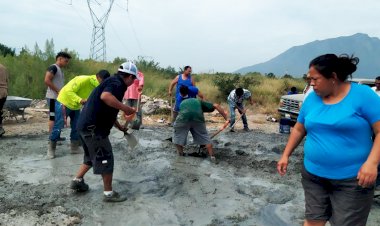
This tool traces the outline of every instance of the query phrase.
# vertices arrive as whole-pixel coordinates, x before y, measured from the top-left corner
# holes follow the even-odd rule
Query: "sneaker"
[[[243,130],[246,132],[252,131],[247,127],[246,126]]]
[[[108,196],[103,194],[103,201],[106,202],[122,202],[127,200],[127,197],[125,196],[120,195],[118,192],[114,191],[113,191],[111,195]]]
[[[78,192],[85,192],[89,190],[89,188],[88,184],[85,183],[83,178],[79,181],[80,180],[75,180],[75,179],[71,181],[70,186],[70,188]]]
[[[234,128],[230,128],[229,132],[235,132]]]

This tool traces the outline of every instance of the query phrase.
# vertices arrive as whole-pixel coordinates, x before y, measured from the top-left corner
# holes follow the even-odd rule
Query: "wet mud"
[[[128,196],[128,200],[122,203],[102,203],[102,179],[90,171],[85,178],[91,189],[85,193],[75,193],[68,188],[69,182],[74,176],[83,158],[82,154],[70,155],[68,140],[57,147],[57,157],[52,160],[44,160],[48,140],[46,134],[28,135],[4,138],[0,140],[0,225],[261,225],[265,226],[292,225],[301,225],[303,220],[304,206],[303,192],[300,181],[300,170],[302,165],[303,147],[302,143],[293,154],[287,176],[281,178],[276,172],[276,165],[287,140],[287,135],[263,132],[256,130],[249,132],[223,133],[213,140],[217,164],[211,163],[208,158],[182,157],[177,156],[174,145],[165,139],[171,137],[172,129],[167,127],[148,127],[134,133],[140,144],[132,151],[120,132],[113,131],[110,137],[115,157],[114,190]],[[375,202],[372,209],[368,225],[380,225],[380,205]],[[198,151],[199,147],[189,144],[185,151],[189,153]],[[63,135],[68,136],[69,130],[64,129]]]

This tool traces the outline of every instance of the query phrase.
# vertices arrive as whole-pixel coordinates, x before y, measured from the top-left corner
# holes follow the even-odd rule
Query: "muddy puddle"
[[[286,136],[278,134],[268,134],[255,130],[248,133],[223,133],[214,140],[214,145],[218,164],[212,164],[207,158],[177,157],[173,143],[165,140],[171,136],[171,128],[159,128],[149,127],[134,133],[140,144],[131,151],[120,133],[113,131],[111,137],[115,158],[114,189],[119,192],[128,196],[128,201],[114,204],[102,203],[102,180],[90,171],[85,178],[90,187],[90,191],[83,194],[74,193],[67,187],[83,159],[81,154],[73,155],[69,154],[69,141],[57,147],[57,158],[50,160],[44,160],[47,141],[47,135],[12,137],[0,140],[0,225],[183,225],[261,225],[265,226],[292,225],[302,225],[304,200],[299,173],[302,161],[302,145],[295,151],[287,177],[282,178],[276,174],[276,162],[287,140]],[[379,225],[379,206],[375,204],[371,213],[369,225]],[[198,150],[196,146],[190,144],[186,151],[190,152]],[[68,136],[69,131],[65,130],[64,135]]]

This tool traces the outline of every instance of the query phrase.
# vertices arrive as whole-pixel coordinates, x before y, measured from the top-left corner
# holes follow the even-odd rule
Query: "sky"
[[[315,1],[293,0],[139,0],[115,0],[106,25],[106,38],[107,60],[112,61],[116,56],[132,60],[140,56],[159,63],[163,67],[171,66],[177,69],[191,64],[194,72],[232,72],[246,66],[264,62],[278,55],[293,46],[302,45],[312,41],[351,35],[358,33],[365,33],[372,37],[380,37],[380,0],[323,0]],[[24,45],[32,49],[36,43],[43,49],[46,39],[53,39],[56,51],[66,48],[77,51],[81,58],[89,58],[93,24],[88,7],[87,0],[0,0],[0,42],[19,51]],[[109,6],[109,0],[91,0],[93,9],[99,15]]]

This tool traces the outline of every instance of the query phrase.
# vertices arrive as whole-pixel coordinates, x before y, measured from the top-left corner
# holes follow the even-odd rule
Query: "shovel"
[[[222,128],[221,128],[210,137],[210,139],[212,139],[222,132],[223,130],[227,128],[230,122],[228,119],[223,126]]]
[[[238,108],[238,110],[239,110],[243,113],[241,114],[240,115],[240,116],[231,127],[231,128],[235,128],[234,127],[237,123],[238,122],[242,119],[243,115],[245,115],[247,110],[249,109],[245,108],[247,109],[242,109]]]
[[[124,131],[124,135],[123,137],[127,140],[129,147],[133,150],[136,146],[138,143],[137,139],[136,138],[132,133],[133,133],[133,130],[131,131],[128,129]],[[124,127],[126,128],[128,127],[128,123],[130,122],[126,121]]]
[[[136,117],[131,123],[131,128],[134,130],[139,130],[141,125],[141,121],[139,116],[138,115],[138,114],[140,110],[141,97],[141,93],[139,93],[139,96],[137,104]]]
[[[128,145],[132,150],[137,146],[138,142],[135,136],[132,133],[134,132],[131,132],[127,130],[127,131],[124,132],[124,137],[126,138]]]

